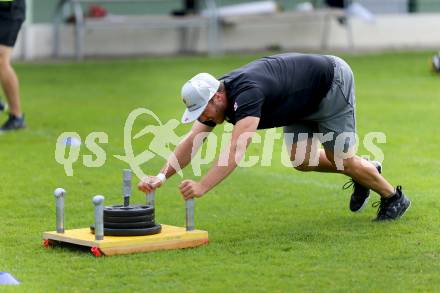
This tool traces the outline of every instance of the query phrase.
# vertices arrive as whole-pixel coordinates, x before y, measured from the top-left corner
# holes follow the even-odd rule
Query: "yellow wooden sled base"
[[[143,236],[129,236],[123,237],[105,236],[103,240],[95,240],[95,235],[91,233],[89,228],[66,230],[65,233],[57,233],[56,231],[44,232],[43,235],[44,244],[47,248],[53,242],[68,243],[91,248],[92,253],[96,256],[103,254],[107,256],[119,254],[126,254],[151,251],[187,248],[203,245],[208,243],[208,232],[201,230],[186,231],[185,228],[167,225],[162,225],[162,230],[159,234]]]

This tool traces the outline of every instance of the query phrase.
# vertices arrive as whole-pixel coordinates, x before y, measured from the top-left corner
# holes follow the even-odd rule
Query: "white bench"
[[[314,22],[321,22],[321,36],[320,45],[323,50],[328,48],[331,24],[330,21],[333,19],[337,19],[343,17],[347,18],[344,26],[347,36],[347,42],[348,48],[353,48],[353,39],[350,21],[346,15],[344,9],[326,8],[321,8],[310,11],[290,11],[273,13],[262,15],[248,15],[220,16],[222,27],[232,27],[242,25],[259,25],[263,22],[266,24],[274,23],[278,24],[283,23],[290,24],[295,23]]]
[[[66,16],[65,13],[66,7],[70,6],[75,19],[74,23],[75,31],[75,54],[77,59],[82,59],[84,55],[85,40],[84,37],[86,29],[107,29],[115,26],[119,26],[148,29],[163,28],[173,28],[180,29],[180,38],[179,42],[181,51],[190,51],[192,45],[188,38],[188,29],[193,28],[206,28],[208,36],[208,51],[210,55],[221,54],[221,48],[219,44],[219,22],[217,12],[216,0],[204,0],[204,4],[209,12],[207,16],[192,15],[182,16],[158,15],[150,15],[112,16],[100,18],[85,18],[84,13],[83,4],[110,3],[138,3],[159,2],[162,0],[59,0],[56,8],[53,26],[54,28],[53,57],[60,57],[61,46],[60,29]]]

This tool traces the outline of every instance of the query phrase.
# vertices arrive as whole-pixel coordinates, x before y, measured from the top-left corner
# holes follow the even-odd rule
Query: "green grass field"
[[[372,223],[376,210],[370,206],[361,214],[352,214],[348,209],[349,192],[340,189],[347,179],[340,175],[301,173],[280,164],[281,140],[276,145],[272,167],[238,168],[228,179],[196,203],[196,227],[210,231],[210,245],[194,249],[96,258],[89,253],[65,248],[44,249],[41,245],[41,232],[55,229],[54,188],[63,187],[69,192],[66,201],[66,228],[86,227],[93,222],[92,195],[105,194],[107,204],[121,203],[121,170],[128,166],[112,156],[123,154],[123,126],[128,114],[135,108],[145,107],[157,113],[162,121],[181,117],[183,106],[179,99],[180,87],[192,75],[205,70],[218,76],[259,56],[229,56],[212,60],[200,57],[160,58],[52,64],[19,64],[15,67],[21,78],[23,103],[28,125],[27,130],[0,136],[0,271],[8,271],[23,283],[17,287],[1,287],[0,291],[56,292],[198,292],[315,291],[392,292],[437,291],[440,284],[440,222],[438,184],[440,176],[439,144],[440,76],[431,74],[428,69],[429,53],[392,53],[394,54],[343,56],[352,67],[356,77],[358,130],[361,137],[371,131],[381,131],[387,135],[387,143],[380,146],[385,154],[384,174],[394,185],[401,184],[413,203],[406,216],[397,222]],[[68,178],[54,157],[56,139],[63,131],[77,131],[83,139],[92,131],[103,131],[109,134],[109,143],[102,146],[108,154],[106,164],[99,168],[85,168],[82,163],[82,155],[92,154],[83,146],[80,160],[73,165],[74,176]],[[181,179],[176,176],[157,192],[157,220],[161,223],[184,226],[184,207],[177,187]],[[163,163],[162,158],[155,158],[143,166],[144,171],[156,174]],[[250,146],[250,154],[261,154],[261,144]],[[144,201],[144,196],[137,191],[131,201],[140,203]],[[148,145],[144,140],[136,145],[138,152]],[[188,126],[178,126],[179,135],[188,131]],[[195,178],[188,170],[184,178]],[[369,203],[379,198],[375,193]],[[368,154],[361,147],[359,154]]]

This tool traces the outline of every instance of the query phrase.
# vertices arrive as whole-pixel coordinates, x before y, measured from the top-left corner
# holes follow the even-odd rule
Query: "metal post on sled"
[[[186,222],[186,231],[191,231],[195,230],[194,213],[195,206],[195,202],[194,198],[192,198],[185,201]]]
[[[103,219],[104,207],[104,196],[100,195],[97,195],[93,197],[93,203],[95,207],[94,210],[94,216],[95,236],[95,240],[103,240],[104,238],[104,223]]]
[[[54,194],[56,201],[56,232],[59,233],[64,233],[64,196],[66,195],[66,191],[62,188],[59,188],[55,189]]]

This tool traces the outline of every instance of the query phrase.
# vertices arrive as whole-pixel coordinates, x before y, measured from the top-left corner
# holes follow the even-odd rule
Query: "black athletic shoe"
[[[363,186],[351,178],[350,180],[343,185],[343,189],[345,190],[351,187],[353,187],[353,192],[350,199],[349,207],[352,212],[358,212],[362,211],[365,207],[367,205],[370,194],[370,189]],[[380,174],[382,171],[382,167],[380,162],[376,161],[370,161],[376,168]]]
[[[24,117],[25,116],[19,117],[17,117],[11,114],[9,114],[9,116],[8,120],[4,123],[0,129],[0,133],[3,132],[15,130],[19,130],[20,129],[25,128]]]
[[[406,197],[402,191],[402,186],[397,186],[395,194],[390,198],[381,198],[381,200],[373,204],[373,208],[378,206],[377,216],[375,221],[395,220],[401,217],[407,210],[410,207],[411,203],[410,199]]]
[[[2,112],[6,110],[6,106],[1,100],[0,102],[0,112]]]

